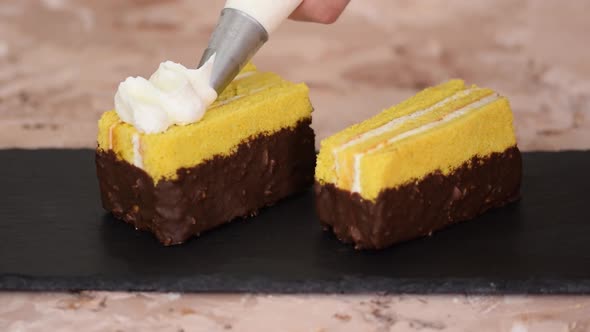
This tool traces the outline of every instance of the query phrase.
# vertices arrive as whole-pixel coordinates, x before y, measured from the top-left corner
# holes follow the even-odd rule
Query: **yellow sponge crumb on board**
[[[425,90],[404,102],[358,125],[353,126],[323,141],[316,169],[316,179],[320,184],[332,183],[341,189],[358,193],[367,200],[375,200],[384,189],[394,188],[412,181],[418,180],[428,174],[439,171],[446,175],[470,160],[475,156],[484,157],[496,152],[502,152],[511,147],[516,146],[511,108],[507,100],[498,96],[491,90],[473,86],[468,88],[460,81],[451,81],[433,88]]]
[[[156,182],[165,179],[175,179],[179,168],[194,166],[215,156],[231,154],[240,143],[260,134],[271,134],[285,128],[293,128],[298,122],[311,117],[312,107],[307,86],[286,81],[272,73],[259,73],[253,65],[247,65],[242,72],[242,76],[237,78],[208,110],[202,120],[196,123],[184,126],[173,126],[163,133],[149,135],[140,133],[132,126],[121,122],[115,111],[105,112],[99,122],[98,149],[103,150],[113,150],[119,158],[133,164],[136,150],[141,151],[142,167]],[[134,147],[133,138],[137,134],[139,138],[140,147]]]

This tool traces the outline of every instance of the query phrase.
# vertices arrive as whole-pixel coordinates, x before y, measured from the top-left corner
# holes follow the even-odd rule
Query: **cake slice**
[[[403,241],[426,235],[452,224],[473,218],[491,208],[501,206],[519,198],[522,167],[513,127],[513,119],[508,100],[489,89],[466,85],[462,80],[453,80],[421,92],[409,99],[361,123],[350,127],[323,141],[317,163],[315,179],[316,207],[322,224],[327,228],[331,228],[341,241],[354,243],[358,249],[368,248],[379,249]]]
[[[179,244],[191,237],[239,217],[253,215],[261,208],[309,187],[313,182],[313,170],[315,165],[314,134],[310,127],[312,110],[306,85],[285,81],[276,74],[259,72],[252,66],[248,66],[207,111],[201,121],[185,126],[173,126],[164,132],[156,134],[144,134],[129,124],[122,122],[115,111],[105,112],[100,120],[96,161],[103,206],[117,217],[139,229],[152,231],[164,245]]]

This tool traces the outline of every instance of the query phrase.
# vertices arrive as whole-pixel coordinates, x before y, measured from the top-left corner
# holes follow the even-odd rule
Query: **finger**
[[[343,11],[350,1],[351,0],[304,0],[302,4],[298,7],[290,17],[292,19],[300,21],[315,22],[317,23],[330,24],[334,23],[340,16]]]

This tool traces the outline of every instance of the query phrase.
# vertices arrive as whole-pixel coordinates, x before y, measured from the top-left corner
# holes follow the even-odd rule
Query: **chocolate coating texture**
[[[313,184],[313,175],[315,164],[314,133],[310,126],[312,119],[306,119],[299,122],[295,128],[287,128],[269,135],[259,135],[241,144],[228,156],[217,156],[191,168],[183,168],[178,170],[176,179],[159,181],[157,185],[145,171],[117,158],[112,151],[96,151],[96,164],[103,207],[118,218],[132,225],[137,229],[151,231],[165,245],[179,244],[194,236],[240,217],[255,215],[258,210],[292,194],[303,191]]]
[[[437,172],[427,175],[423,178],[396,188],[383,190],[375,201],[364,200],[359,194],[339,189],[332,184],[315,184],[316,208],[321,222],[326,229],[331,229],[340,240],[346,243],[354,243],[357,249],[381,249],[397,243],[427,235],[453,224],[471,219],[494,207],[499,207],[519,199],[522,174],[522,161],[520,152],[517,147],[512,147],[501,153],[495,153],[483,158],[475,157],[448,175]]]

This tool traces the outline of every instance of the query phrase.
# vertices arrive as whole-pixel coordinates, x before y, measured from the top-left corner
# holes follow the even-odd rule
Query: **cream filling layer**
[[[467,97],[479,88],[470,88],[465,90],[459,91],[452,95],[436,103],[429,107],[401,117],[394,119],[383,125],[362,134],[340,146],[336,147],[332,152],[334,157],[335,162],[334,162],[337,180],[340,178],[340,164],[338,160],[338,154],[344,150],[368,140],[372,138],[386,133],[405,124],[407,121],[411,121],[445,106],[450,103],[462,98]]]
[[[180,64],[169,61],[163,62],[148,80],[142,77],[130,77],[120,84],[114,99],[116,112],[121,120],[132,125],[139,131],[150,134],[165,132],[170,127],[174,125],[186,125],[200,121],[205,114],[206,110],[218,97],[217,93],[210,85],[215,56],[214,54],[200,69],[188,69]]]
[[[109,142],[109,150],[111,150],[113,149],[114,135],[114,130],[116,126],[121,122],[119,121],[113,124],[109,127],[109,138],[108,136]]]
[[[133,162],[134,166],[139,167],[137,168],[143,169],[143,158],[141,148],[141,138],[139,134],[135,133],[132,137],[133,150],[134,160]]]
[[[255,74],[257,72],[255,71],[248,71],[250,72],[245,72],[240,74],[235,77],[233,81],[238,81],[245,78],[249,77]]]
[[[362,160],[366,155],[375,153],[387,146],[407,138],[414,136],[443,125],[476,110],[492,103],[500,99],[499,94],[493,94],[446,115],[446,116],[437,121],[428,123],[420,127],[408,131],[393,137],[371,149],[363,153],[355,154],[354,157],[353,182],[351,192],[362,193],[361,174],[361,166]]]
[[[214,104],[209,108],[212,109],[223,106],[232,102],[236,100],[238,100],[245,97],[251,96],[257,93],[279,84],[280,83],[275,83],[277,84],[271,84],[263,86],[262,87],[251,90],[248,94],[237,95],[224,100],[218,102]]]

